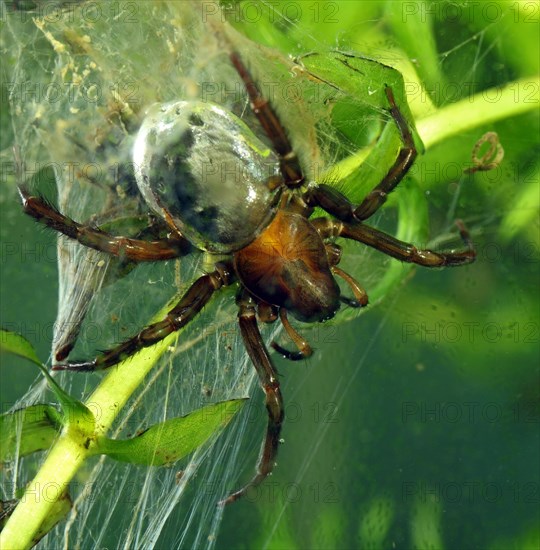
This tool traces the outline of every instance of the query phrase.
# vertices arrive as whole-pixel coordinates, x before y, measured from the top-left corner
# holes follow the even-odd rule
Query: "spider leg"
[[[326,218],[318,218],[312,221],[322,238],[341,237],[361,242],[399,260],[428,267],[456,266],[471,263],[475,260],[476,254],[468,232],[461,220],[456,221],[462,239],[468,248],[462,251],[437,252],[426,249],[419,249],[413,245],[399,240],[379,230],[361,223],[351,224]]]
[[[350,286],[356,299],[352,299],[341,295],[339,300],[351,307],[356,308],[365,307],[368,303],[368,297],[364,288],[350,275],[336,266],[341,262],[342,250],[339,245],[329,242],[331,243],[325,243],[325,247],[331,270],[334,274],[342,278]],[[322,237],[325,232],[318,229],[318,230]]]
[[[368,297],[367,293],[363,287],[350,275],[341,269],[335,266],[332,267],[332,272],[346,281],[346,282],[352,290],[355,297],[355,300],[345,297],[341,296],[340,299],[345,303],[351,307],[359,308],[364,307],[368,304]]]
[[[152,261],[172,259],[186,254],[191,250],[191,245],[186,239],[177,237],[173,238],[149,241],[119,236],[113,236],[95,227],[83,225],[62,214],[53,206],[41,197],[33,196],[23,187],[19,187],[19,192],[25,213],[29,215],[41,223],[73,239],[86,246],[118,257],[123,260],[140,261]]]
[[[304,359],[312,355],[313,351],[309,344],[292,326],[288,320],[285,308],[281,307],[279,312],[281,321],[287,333],[298,349],[298,352],[291,352],[281,346],[274,341],[271,344],[272,348],[282,355],[284,357],[290,360],[295,361]]]
[[[285,180],[285,184],[291,188],[297,188],[303,184],[304,178],[300,165],[299,160],[291,145],[286,133],[280,121],[270,104],[268,100],[263,97],[248,70],[241,59],[238,53],[233,51],[230,55],[231,61],[243,82],[249,97],[251,108],[281,159],[281,170]]]
[[[242,497],[250,487],[259,485],[272,471],[279,444],[279,438],[284,417],[283,401],[279,384],[277,371],[273,365],[258,328],[254,300],[245,293],[238,298],[239,309],[239,323],[242,336],[246,349],[256,369],[261,385],[266,396],[266,406],[268,414],[268,421],[265,439],[262,446],[256,473],[249,483],[223,500],[220,504],[227,504],[235,501]]]
[[[174,308],[170,310],[163,320],[148,326],[135,336],[123,343],[110,350],[106,351],[91,361],[71,362],[52,366],[53,370],[94,371],[108,368],[133,355],[146,347],[152,346],[174,332],[187,325],[202,309],[208,302],[216,290],[233,283],[232,266],[225,263],[216,263],[216,270],[197,279],[179,301]]]
[[[414,162],[417,152],[412,133],[406,120],[396,104],[391,87],[386,86],[385,90],[390,106],[390,112],[400,133],[403,144],[394,163],[382,180],[364,199],[360,205],[354,206],[342,193],[327,185],[321,184],[307,191],[303,198],[309,206],[319,206],[340,220],[346,222],[356,222],[364,220],[373,215],[385,202],[389,193],[400,183]]]

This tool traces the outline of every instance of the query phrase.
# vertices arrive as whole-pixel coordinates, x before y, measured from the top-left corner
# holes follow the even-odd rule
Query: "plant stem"
[[[475,95],[441,108],[431,115],[416,121],[416,127],[424,145],[427,150],[446,139],[457,136],[468,130],[504,119],[519,115],[534,109],[538,109],[538,90],[540,86],[540,76],[523,78],[509,83],[502,87],[498,87],[485,90]],[[328,173],[339,173],[342,178],[350,175],[363,163],[376,144],[373,144],[342,160],[331,168]]]
[[[64,491],[85,460],[91,455],[91,451],[85,447],[85,442],[76,430],[65,429],[51,449],[35,478],[30,482],[23,496],[0,535],[0,549],[5,550],[18,550],[31,547],[35,537],[54,504]],[[132,394],[137,389],[153,366],[178,334],[172,334],[160,343],[113,367],[109,373],[101,382],[85,404],[95,414],[96,424],[96,435],[105,434]]]
[[[497,87],[489,89],[440,109],[434,114],[417,122],[417,129],[427,150],[443,140],[459,135],[470,129],[522,114],[530,110],[537,109],[539,104],[538,91],[540,84],[540,76],[526,77],[519,80],[511,82],[502,87]]]

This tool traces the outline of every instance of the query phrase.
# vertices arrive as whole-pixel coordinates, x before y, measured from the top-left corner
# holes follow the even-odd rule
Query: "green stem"
[[[538,90],[540,86],[540,76],[520,78],[503,86],[492,88],[437,110],[434,114],[416,121],[416,127],[426,150],[447,139],[459,135],[465,131],[504,119],[519,115],[534,109],[538,109]],[[355,171],[365,160],[376,144],[373,144],[344,159],[331,168],[328,173],[338,173],[341,178],[345,178]]]
[[[502,87],[497,87],[489,89],[440,109],[436,113],[417,122],[417,129],[427,150],[443,140],[459,135],[470,129],[522,114],[530,110],[538,109],[538,89],[540,85],[540,76],[526,77],[519,80],[511,82]]]
[[[55,503],[84,462],[91,454],[79,432],[68,428],[63,432],[50,451],[36,476],[30,483],[11,517],[0,534],[0,549],[5,550],[18,550],[31,547],[36,534]],[[112,368],[108,375],[104,378],[85,404],[94,413],[96,420],[95,436],[105,434],[132,394],[139,386],[158,359],[178,335],[173,334],[163,341]]]

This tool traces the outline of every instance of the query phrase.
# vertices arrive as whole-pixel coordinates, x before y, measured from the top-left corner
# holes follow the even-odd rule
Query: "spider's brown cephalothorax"
[[[273,322],[279,320],[299,351],[291,352],[272,341],[272,347],[291,361],[303,358],[311,353],[311,347],[290,324],[287,313],[304,322],[319,322],[333,317],[342,302],[354,308],[367,305],[367,293],[354,278],[339,268],[341,249],[333,240],[343,238],[363,243],[399,260],[429,267],[456,266],[474,262],[475,252],[464,224],[458,222],[461,237],[468,247],[461,251],[439,252],[419,249],[363,223],[379,209],[410,168],[417,154],[411,130],[396,103],[391,88],[384,88],[391,116],[400,134],[403,145],[383,179],[359,205],[354,205],[343,195],[328,185],[311,182],[307,191],[303,191],[304,174],[284,128],[269,102],[261,94],[237,52],[231,52],[230,58],[246,89],[252,110],[273,148],[265,146],[239,118],[218,105],[177,101],[153,108],[141,126],[134,150],[139,189],[147,204],[159,217],[158,223],[169,236],[155,241],[111,235],[95,227],[82,225],[62,214],[40,197],[33,196],[21,185],[20,192],[25,211],[40,222],[87,246],[130,261],[155,261],[181,257],[191,252],[194,247],[223,255],[212,271],[198,278],[162,320],[147,327],[125,342],[89,361],[74,361],[52,366],[56,370],[92,371],[108,368],[187,325],[222,287],[237,284],[238,323],[244,344],[256,370],[266,399],[268,422],[256,473],[250,482],[222,502],[231,502],[242,496],[250,486],[258,485],[272,470],[277,452],[284,415],[283,402],[277,373],[258,328],[258,321]],[[353,293],[354,299],[342,295],[334,276],[342,278]],[[309,219],[316,206],[325,210],[330,217]]]
[[[234,266],[239,279],[251,294],[267,303],[284,308],[299,320],[306,322],[319,322],[332,318],[340,306],[340,290],[332,275],[323,240],[312,224],[304,217],[298,214],[280,210],[267,229],[254,241],[234,255]]]

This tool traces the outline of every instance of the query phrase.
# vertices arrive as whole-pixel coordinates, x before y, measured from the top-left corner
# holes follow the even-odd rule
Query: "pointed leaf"
[[[413,133],[420,145],[420,140],[414,129],[414,120],[407,104],[403,76],[398,70],[374,60],[355,54],[335,51],[323,53],[311,53],[297,58],[298,63],[314,77],[328,83],[335,89],[345,93],[359,103],[368,106],[373,110],[389,109],[388,101],[385,94],[385,87],[388,86],[392,89],[396,102],[405,118],[413,129]]]
[[[57,398],[62,411],[62,422],[67,428],[77,430],[85,436],[93,435],[95,427],[95,418],[91,410],[86,407],[82,402],[76,399],[63,390],[49,373],[44,366],[40,365],[40,369],[47,380],[49,387]]]
[[[98,439],[95,454],[105,454],[119,461],[139,464],[160,466],[171,464],[192,452],[200,446],[213,434],[224,427],[241,407],[246,399],[237,399],[213,404],[197,410],[183,417],[174,418],[155,425],[136,437],[126,440],[116,440],[105,438]]]
[[[56,437],[61,427],[58,411],[52,405],[38,404],[4,414],[0,416],[0,463],[18,456],[24,456],[37,451],[48,449]]]
[[[396,159],[402,140],[396,124],[390,114],[390,105],[386,90],[388,86],[392,91],[395,102],[408,125],[419,153],[424,151],[422,142],[415,128],[414,119],[407,101],[404,82],[402,74],[394,68],[356,54],[334,51],[323,54],[313,53],[298,57],[296,61],[306,74],[312,79],[319,82],[321,89],[318,93],[332,98],[332,123],[358,150],[331,166],[327,172],[320,175],[321,181],[335,186],[353,202],[359,202],[382,180],[387,170]],[[351,121],[361,121],[365,126],[360,133],[356,124],[351,125]],[[320,212],[316,215],[324,215]]]
[[[42,365],[34,348],[30,342],[21,335],[6,329],[0,329],[0,351],[2,352],[11,353],[29,360],[38,365]]]
[[[38,366],[47,380],[49,387],[56,397],[62,410],[65,425],[76,429],[83,432],[88,435],[93,432],[95,425],[95,419],[91,411],[81,402],[71,396],[61,388],[49,373],[47,369],[40,361],[31,343],[21,335],[5,329],[0,329],[0,351],[11,353],[30,360]]]
[[[5,500],[7,501],[0,500],[0,531],[2,530],[5,524],[13,512],[18,502],[18,499]]]
[[[66,490],[53,505],[49,513],[34,537],[32,542],[34,546],[55,527],[55,525],[65,518],[71,510],[73,503],[68,492]]]
[[[69,493],[66,491],[52,506],[49,514],[36,533],[32,540],[32,547],[36,545],[47,533],[51,531],[58,522],[65,518],[70,511],[73,504]],[[19,502],[18,498],[0,502],[0,531],[1,531],[15,509]]]

